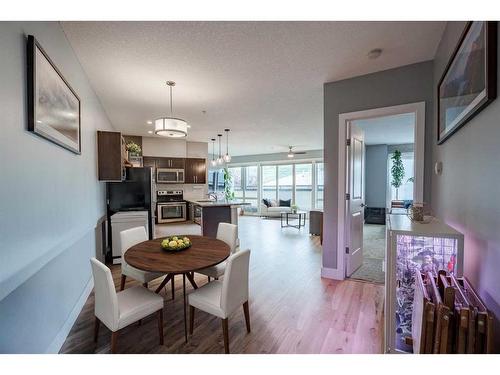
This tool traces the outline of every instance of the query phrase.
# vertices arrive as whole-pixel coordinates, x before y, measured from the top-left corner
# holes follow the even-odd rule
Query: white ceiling
[[[234,155],[285,152],[288,144],[295,145],[297,150],[323,149],[323,83],[432,59],[444,28],[445,22],[63,22],[62,26],[114,127],[125,133],[146,136],[151,127],[146,122],[167,113],[168,92],[164,81],[173,80],[177,82],[174,92],[174,114],[188,121],[191,126],[188,141],[207,141],[225,128],[230,128],[230,152]],[[368,59],[367,53],[374,48],[383,48],[383,55],[375,60]]]
[[[410,113],[406,114],[403,114],[367,119],[353,121],[354,124],[364,130],[365,144],[369,145],[388,144],[390,145],[414,143],[414,135],[415,117],[414,113]]]

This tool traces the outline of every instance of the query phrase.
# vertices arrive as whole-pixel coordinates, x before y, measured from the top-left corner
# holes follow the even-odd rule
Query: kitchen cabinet
[[[101,181],[122,181],[125,177],[125,168],[127,163],[125,141],[120,132],[98,131],[97,132],[98,171],[98,179]]]
[[[185,159],[183,158],[173,158],[159,157],[161,158],[157,158],[157,167],[160,168],[185,169]]]
[[[206,175],[207,171],[206,164],[206,159],[198,158],[189,158],[185,160],[185,183],[194,184],[206,184]]]

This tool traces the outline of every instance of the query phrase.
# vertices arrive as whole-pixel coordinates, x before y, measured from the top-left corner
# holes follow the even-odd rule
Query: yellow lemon
[[[171,247],[175,247],[177,246],[177,242],[175,241],[170,241],[168,245]]]
[[[176,236],[172,237],[173,242],[174,241],[177,241],[179,239],[177,238],[179,237]]]

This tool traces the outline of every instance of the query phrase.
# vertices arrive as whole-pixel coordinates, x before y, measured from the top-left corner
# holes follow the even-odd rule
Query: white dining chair
[[[233,254],[238,251],[239,247],[238,230],[238,226],[233,224],[227,223],[219,223],[216,238],[224,242],[229,245],[231,254]],[[210,282],[210,277],[217,279],[223,275],[224,275],[226,267],[226,261],[213,266],[196,271],[201,274],[208,276]]]
[[[99,327],[101,322],[112,331],[111,344],[111,352],[115,354],[117,346],[118,334],[121,329],[146,317],[152,314],[157,313],[159,335],[161,346],[164,342],[163,331],[163,309],[164,303],[162,297],[141,286],[136,286],[117,293],[116,292],[110,269],[95,258],[91,258],[91,263],[94,281],[95,307],[95,319],[94,342],[97,342],[99,331]]]
[[[250,333],[250,321],[248,300],[249,296],[248,286],[250,249],[239,251],[230,256],[227,261],[225,275],[223,281],[215,281],[208,283],[188,295],[188,303],[190,306],[190,334],[193,334],[193,330],[195,313],[195,309],[199,309],[206,312],[221,318],[223,331],[225,353],[229,354],[228,318],[238,307],[243,306],[246,324],[247,332]]]
[[[121,264],[121,277],[120,290],[124,290],[126,279],[127,276],[142,283],[144,287],[147,287],[149,282],[157,278],[164,276],[165,274],[161,273],[144,271],[131,266],[125,261],[125,254],[128,249],[141,242],[149,240],[144,226],[140,226],[122,231],[120,233],[122,259]]]

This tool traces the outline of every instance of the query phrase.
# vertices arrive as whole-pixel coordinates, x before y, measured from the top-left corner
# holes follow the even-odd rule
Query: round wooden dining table
[[[186,293],[186,277],[196,290],[198,287],[194,279],[194,272],[201,269],[213,266],[222,262],[230,256],[230,247],[223,241],[210,237],[194,235],[187,235],[193,245],[185,250],[173,252],[162,250],[161,243],[164,237],[146,241],[137,244],[128,249],[125,254],[125,261],[130,265],[141,270],[152,272],[158,272],[167,274],[165,278],[155,292],[159,293],[170,280],[173,288],[174,275],[183,274],[183,294],[185,339],[187,343],[187,316]],[[178,235],[182,238],[185,235]]]

